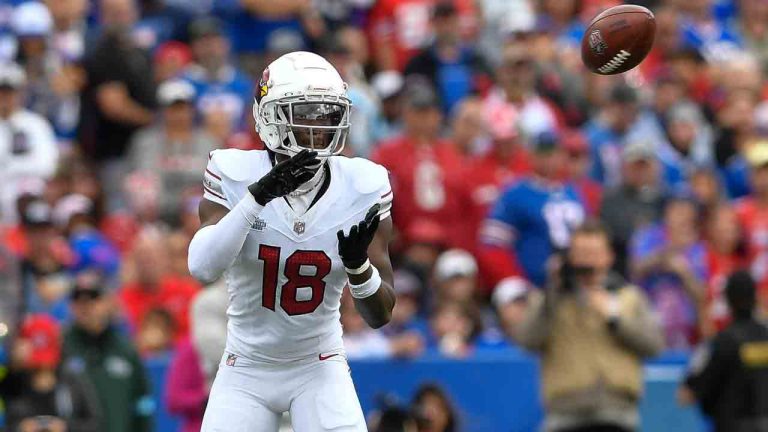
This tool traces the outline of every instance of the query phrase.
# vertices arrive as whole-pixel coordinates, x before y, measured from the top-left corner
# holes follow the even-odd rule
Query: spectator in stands
[[[410,224],[419,219],[428,219],[438,223],[445,227],[449,243],[454,244],[463,240],[465,227],[460,221],[461,157],[449,142],[438,137],[442,118],[436,93],[427,85],[419,82],[406,90],[406,106],[403,113],[404,130],[402,135],[380,145],[372,155],[372,159],[388,169],[392,180],[394,194],[397,198],[393,208],[393,219],[396,229],[402,232],[408,232]]]
[[[504,187],[531,173],[531,156],[518,130],[517,117],[515,113],[509,110],[500,110],[495,113],[493,118],[482,120],[489,130],[491,142],[489,147],[475,157],[468,161],[465,174],[464,191],[466,195],[467,206],[464,210],[464,223],[468,225],[468,231],[474,241],[471,251],[475,251],[476,241],[483,222],[487,216],[489,211],[502,193]]]
[[[714,162],[711,150],[712,144],[712,135],[698,107],[690,101],[682,101],[673,105],[669,110],[666,117],[667,140],[658,143],[656,149],[662,168],[662,173],[667,185],[672,189],[683,189],[689,186],[688,180],[696,168],[710,166]]]
[[[137,350],[143,358],[163,358],[168,356],[172,351],[174,346],[175,326],[174,317],[166,310],[162,308],[153,308],[148,311],[144,315],[137,331],[136,338],[136,342]]]
[[[706,250],[700,238],[700,228],[697,223],[699,215],[695,203],[687,197],[675,196],[665,206],[662,222],[638,230],[631,241],[630,252],[630,262],[632,279],[645,289],[656,311],[659,315],[665,332],[667,349],[687,350],[694,346],[698,340],[700,309],[704,296],[706,272]]]
[[[660,218],[665,198],[665,190],[658,178],[659,168],[653,148],[648,144],[642,141],[634,141],[626,145],[622,152],[622,179],[621,184],[607,191],[601,205],[600,216],[612,234],[612,246],[615,256],[615,269],[626,278],[629,274],[627,258],[630,241],[634,232],[646,225],[654,223]]]
[[[420,300],[423,296],[424,289],[419,279],[409,271],[401,269],[394,270],[394,285],[396,297],[396,302],[392,313],[392,317],[389,324],[380,330],[389,337],[410,333],[415,335],[420,339],[426,328],[426,324],[420,316]]]
[[[133,0],[102,0],[100,4],[100,17],[101,31],[97,41],[83,60],[87,78],[87,84],[84,89],[79,139],[85,153],[99,164],[100,176],[111,201],[110,208],[120,207],[119,201],[121,180],[127,168],[124,158],[133,133],[140,128],[149,125],[154,118],[155,90],[150,61],[145,51],[138,46],[132,38],[130,32],[138,17],[137,6]]]
[[[145,375],[144,368],[134,347],[120,333],[112,323],[113,295],[107,291],[103,281],[95,273],[83,273],[78,278],[72,293],[72,311],[74,319],[73,324],[64,334],[63,355],[63,370],[75,373],[84,373],[93,385],[103,410],[104,429],[113,432],[139,432],[150,431],[154,409],[149,383]]]
[[[20,198],[18,206],[21,214],[20,230],[23,252],[21,263],[21,289],[24,312],[48,314],[60,322],[64,321],[69,317],[68,292],[71,283],[66,266],[71,255],[65,241],[56,231],[52,223],[50,206],[40,198],[25,195]]]
[[[566,248],[569,243],[570,231],[581,223],[586,215],[578,192],[560,180],[565,160],[559,136],[548,131],[539,135],[532,145],[532,173],[507,188],[493,207],[481,231],[481,267],[486,275],[486,283],[492,286],[505,277],[517,274],[528,279],[536,286],[543,287],[546,281],[545,263],[553,251]]]
[[[22,324],[12,352],[10,373],[0,383],[0,394],[5,402],[4,413],[4,425],[11,431],[37,431],[64,432],[70,431],[97,432],[103,430],[99,401],[93,388],[82,373],[76,373],[58,368],[61,355],[61,336],[58,324],[50,317],[41,314],[28,316]]]
[[[458,152],[466,158],[479,154],[489,147],[488,128],[483,117],[482,102],[479,98],[473,97],[469,97],[458,102],[455,108],[452,112],[451,123],[451,134],[452,140]]]
[[[498,86],[490,91],[484,101],[486,121],[493,125],[497,118],[516,118],[517,126],[525,141],[532,140],[542,132],[555,130],[558,126],[557,117],[554,110],[537,92],[535,88],[536,74],[535,61],[529,47],[522,41],[513,41],[504,46],[502,63],[496,71],[496,78]],[[502,113],[507,110],[510,114]]]
[[[466,304],[473,304],[477,291],[478,279],[477,281],[478,268],[475,259],[469,252],[459,249],[452,249],[442,253],[435,263],[433,275],[434,287],[434,295],[436,301],[448,301]]]
[[[153,58],[153,68],[156,83],[161,83],[181,77],[184,71],[192,61],[192,53],[190,47],[182,42],[174,41],[169,41],[159,46],[155,51]]]
[[[522,322],[532,297],[537,296],[536,291],[533,291],[531,286],[518,278],[509,278],[501,281],[494,289],[492,300],[492,304],[496,309],[503,332],[510,341],[514,339],[518,328]]]
[[[227,128],[224,137],[244,125],[246,115],[252,115],[249,108],[253,101],[253,86],[251,81],[230,59],[230,43],[224,32],[223,23],[214,18],[206,17],[193,21],[189,29],[190,41],[194,62],[188,67],[183,76],[193,84],[196,92],[196,106],[206,125],[222,117]]]
[[[633,128],[637,124],[639,100],[636,90],[624,84],[617,84],[610,89],[609,97],[607,103],[590,121],[585,127],[585,135],[591,146],[592,170],[592,177],[606,186],[611,187],[618,185],[621,180],[621,156],[622,148],[626,145]]]
[[[471,303],[462,303],[447,300],[437,303],[430,315],[429,330],[426,336],[426,345],[428,352],[438,353],[447,357],[464,358],[472,353],[477,337],[481,330],[480,317],[475,305]]]
[[[168,262],[166,235],[155,229],[146,229],[139,237],[132,252],[131,256],[135,277],[122,286],[120,293],[120,300],[131,326],[137,331],[149,311],[155,308],[164,308],[173,318],[173,324],[176,330],[173,339],[179,341],[188,334],[189,329],[188,314],[190,305],[200,286],[190,277],[178,277],[171,274]]]
[[[374,133],[376,141],[387,141],[399,135],[402,131],[402,117],[404,93],[404,81],[403,77],[399,72],[393,71],[385,71],[375,74],[371,79],[371,85],[376,94],[381,102],[381,114],[378,120],[375,129]]]
[[[750,165],[750,176],[752,193],[736,204],[736,212],[746,240],[746,244],[748,264],[758,285],[758,305],[761,310],[768,311],[768,144],[761,143],[746,150],[746,158]]]
[[[65,235],[74,254],[73,259],[68,268],[74,273],[86,270],[96,270],[109,279],[112,284],[119,275],[120,257],[116,249],[98,229],[96,225],[94,204],[89,198],[79,194],[69,194],[57,201],[53,211],[53,220],[58,229]]]
[[[429,18],[434,0],[417,0],[413,1],[397,0],[378,1],[370,11],[369,36],[372,46],[377,47],[374,51],[374,64],[379,71],[402,70],[413,55],[428,42],[430,34],[430,27]]]
[[[225,349],[227,330],[227,310],[229,299],[227,287],[223,279],[209,285],[196,296],[191,305],[191,339],[200,358],[201,363],[209,388],[212,383]]]
[[[15,8],[10,19],[13,32],[18,41],[16,59],[24,69],[27,78],[25,106],[42,115],[48,116],[53,97],[51,86],[51,55],[49,41],[53,27],[52,17],[48,9],[43,3],[35,2],[28,2],[21,4]]]
[[[642,359],[655,355],[663,348],[663,339],[642,291],[611,272],[613,256],[608,233],[599,223],[587,222],[573,232],[570,247],[566,254],[553,260],[550,267],[551,276],[544,295],[535,299],[519,329],[518,338],[523,346],[540,354],[542,358],[541,376],[546,414],[544,431],[572,431],[593,430],[634,431],[639,425],[638,404],[642,389]]]
[[[483,59],[467,41],[463,40],[459,23],[460,18],[453,0],[439,0],[432,10],[432,26],[434,35],[432,43],[413,56],[406,65],[404,72],[405,76],[416,75],[426,77],[437,91],[441,102],[444,115],[450,114],[458,102],[477,90],[481,80],[489,81],[487,68]]]
[[[732,274],[726,283],[725,293],[730,311],[734,319],[733,323],[719,333],[695,355],[691,370],[686,378],[681,397],[685,403],[696,401],[706,415],[712,419],[715,432],[738,431],[758,431],[764,428],[768,417],[768,363],[765,358],[765,350],[768,343],[768,327],[756,318],[756,285],[750,274],[744,270]]]
[[[738,2],[739,8],[739,12],[736,25],[741,40],[746,49],[755,55],[758,60],[763,71],[768,71],[768,45],[766,45],[766,36],[768,29],[765,25],[768,20],[768,8],[766,4],[757,0],[742,0]]]
[[[193,343],[189,340],[185,340],[176,348],[174,357],[169,368],[165,384],[167,391],[165,402],[170,413],[181,417],[182,421],[180,432],[199,432],[201,429],[204,411],[207,404],[210,385],[204,372],[200,356]]]
[[[159,211],[164,220],[175,222],[184,191],[194,187],[199,188],[200,180],[200,173],[204,170],[208,160],[208,154],[220,145],[215,139],[194,125],[195,112],[193,104],[195,97],[195,88],[184,80],[173,80],[162,83],[158,89],[158,101],[162,108],[162,117],[157,124],[138,131],[132,139],[128,155],[132,172],[147,175],[159,175],[160,188],[159,193],[162,198]]]
[[[0,69],[0,166],[5,167],[0,174],[0,184],[4,185],[0,191],[0,212],[6,222],[17,221],[17,215],[14,207],[23,183],[35,179],[47,179],[53,175],[58,157],[58,152],[53,131],[47,119],[23,108],[22,102],[26,80],[24,71],[15,63],[1,63]]]
[[[722,203],[710,209],[708,214],[706,227],[707,271],[705,302],[702,313],[702,336],[709,337],[722,330],[730,321],[724,290],[727,277],[734,271],[744,268],[746,263],[743,236],[735,210],[728,204]]]
[[[596,217],[599,213],[602,197],[603,189],[601,184],[593,179],[589,175],[590,167],[589,150],[589,145],[582,133],[577,130],[566,130],[562,132],[562,145],[567,157],[564,174],[565,180],[571,184],[576,190],[581,198],[586,212],[591,217]]]
[[[313,3],[301,0],[278,2],[259,0],[242,0],[237,3],[236,10],[228,21],[231,28],[233,48],[237,54],[255,57],[254,61],[259,62],[268,49],[270,40],[281,35],[289,35],[293,38],[303,38],[308,37],[315,39],[321,36],[324,29],[321,17],[313,7]]]
[[[705,214],[722,202],[723,196],[722,187],[720,183],[720,179],[716,171],[712,167],[706,166],[696,168],[690,173],[688,182],[689,186],[689,192]]]
[[[441,252],[447,248],[447,231],[439,224],[430,220],[424,219],[417,219],[410,224],[408,230],[402,234],[407,245],[402,249],[402,258],[399,267],[410,272],[418,278],[422,286],[428,286],[435,263]]]
[[[453,404],[444,390],[436,384],[427,383],[420,386],[416,391],[412,401],[412,409],[417,413],[417,417],[420,418],[418,432],[455,432],[460,430],[459,419]]]
[[[728,195],[732,198],[740,198],[749,194],[751,190],[750,177],[750,164],[747,160],[746,153],[752,146],[763,141],[762,137],[757,136],[757,128],[752,114],[756,108],[754,98],[746,95],[741,94],[730,96],[718,113],[717,117],[718,137],[714,144],[716,160],[721,170]]]
[[[346,295],[342,297],[341,314],[341,321],[345,331],[343,337],[345,353],[349,359],[374,358],[407,358],[416,357],[423,352],[424,347],[421,337],[412,333],[407,333],[387,338],[382,331],[373,329],[367,326],[362,318],[354,307],[351,297]]]

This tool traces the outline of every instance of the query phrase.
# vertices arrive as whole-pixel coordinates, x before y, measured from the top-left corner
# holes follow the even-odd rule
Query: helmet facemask
[[[290,156],[294,155],[305,149],[316,151],[320,160],[340,154],[345,146],[350,126],[350,102],[346,97],[326,94],[307,94],[299,96],[289,96],[263,102],[263,106],[259,109],[257,118],[263,127],[275,127],[278,136],[269,146],[273,151]]]

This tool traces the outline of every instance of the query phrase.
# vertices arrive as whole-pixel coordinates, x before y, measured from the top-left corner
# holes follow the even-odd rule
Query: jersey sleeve
[[[379,202],[380,206],[379,215],[380,220],[383,220],[391,216],[391,212],[393,201],[394,193],[388,180],[385,186],[382,190],[384,192],[380,195]]]
[[[512,245],[516,237],[517,227],[517,212],[514,206],[509,203],[515,203],[514,190],[505,192],[494,205],[490,211],[488,216],[483,223],[480,233],[480,239],[482,244],[504,247],[508,247]]]
[[[225,195],[223,187],[222,174],[216,163],[216,151],[209,153],[209,160],[203,176],[203,187],[204,191],[203,198],[231,209],[231,207]]]

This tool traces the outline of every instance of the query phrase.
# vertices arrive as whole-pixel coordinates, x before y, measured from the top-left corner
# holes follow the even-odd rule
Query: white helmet
[[[346,142],[350,124],[350,109],[351,105],[346,92],[347,86],[336,69],[324,58],[314,53],[298,51],[283,55],[271,63],[263,72],[253,108],[253,113],[260,138],[271,151],[291,156],[306,148],[313,148],[321,159],[340,154]]]

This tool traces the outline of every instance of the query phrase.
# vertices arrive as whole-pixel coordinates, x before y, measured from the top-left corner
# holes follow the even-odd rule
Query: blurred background
[[[395,240],[392,246],[397,300],[392,322],[381,330],[368,329],[346,296],[341,307],[347,353],[363,408],[377,430],[460,431],[533,431],[543,419],[538,360],[515,341],[532,296],[546,289],[549,256],[568,246],[570,229],[588,218],[599,218],[611,233],[614,272],[642,289],[664,336],[664,351],[645,363],[640,418],[642,431],[699,431],[707,428],[695,408],[678,405],[675,394],[693,349],[727,325],[730,319],[723,293],[725,277],[738,268],[750,271],[758,286],[759,314],[768,310],[768,3],[764,0],[638,0],[658,17],[654,50],[638,68],[618,77],[589,74],[580,61],[580,40],[590,18],[619,0],[0,0],[0,367],[3,421],[8,430],[97,431],[196,431],[225,341],[227,292],[223,281],[202,287],[187,274],[186,247],[199,225],[197,210],[209,151],[221,148],[262,149],[251,115],[254,87],[268,62],[289,51],[310,50],[329,58],[348,84],[354,108],[346,155],[371,158],[389,169],[394,191]],[[47,395],[64,385],[73,396],[64,412]],[[566,194],[551,207],[543,198]]]

